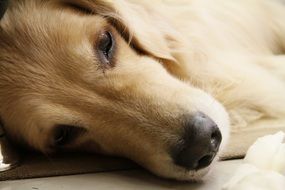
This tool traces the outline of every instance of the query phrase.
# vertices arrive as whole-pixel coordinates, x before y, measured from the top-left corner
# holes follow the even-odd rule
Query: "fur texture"
[[[104,0],[11,0],[10,6],[0,23],[0,114],[6,129],[11,138],[21,144],[25,144],[46,153],[55,151],[53,145],[54,129],[60,125],[76,126],[85,130],[62,149],[67,150],[85,150],[130,158],[160,176],[182,180],[194,180],[199,179],[206,174],[210,167],[199,171],[189,171],[174,164],[170,156],[171,147],[179,143],[184,130],[183,125],[185,118],[198,111],[204,112],[217,123],[223,135],[222,149],[225,146],[230,126],[233,131],[241,127],[248,127],[257,122],[285,120],[285,30],[285,7],[279,0],[252,0],[231,1],[227,0],[179,0],[131,1],[119,0],[114,1]],[[99,34],[106,30],[111,31],[116,41],[116,49],[114,65],[105,68],[96,54],[96,46]]]

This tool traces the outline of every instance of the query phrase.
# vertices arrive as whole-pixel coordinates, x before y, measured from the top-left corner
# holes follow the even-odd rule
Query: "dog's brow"
[[[64,6],[65,5],[73,9],[73,10],[81,12],[87,14],[93,14],[92,10],[91,10],[87,8],[76,4],[71,2],[64,2]]]

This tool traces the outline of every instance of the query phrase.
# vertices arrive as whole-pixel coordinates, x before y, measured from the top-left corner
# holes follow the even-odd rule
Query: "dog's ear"
[[[5,13],[7,9],[9,0],[0,0],[0,20],[1,20]]]
[[[147,54],[156,58],[161,59],[167,61],[176,62],[175,58],[171,55],[171,47],[175,41],[176,35],[175,30],[170,27],[167,23],[163,21],[164,19],[159,18],[160,16],[149,8],[144,7],[140,5],[131,3],[123,0],[65,0],[64,2],[68,3],[79,8],[89,12],[101,15],[108,19],[116,28],[122,35],[127,41],[129,41],[134,48],[143,54]]]

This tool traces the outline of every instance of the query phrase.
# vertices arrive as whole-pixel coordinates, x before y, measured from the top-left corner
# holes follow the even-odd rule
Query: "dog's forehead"
[[[2,43],[5,43],[5,41],[10,40],[9,42],[4,45],[9,46],[16,45],[21,46],[17,49],[25,50],[33,48],[37,48],[37,50],[43,49],[53,51],[55,46],[59,46],[66,43],[76,43],[76,41],[81,36],[84,36],[84,34],[88,28],[88,24],[94,29],[100,28],[100,24],[96,27],[90,24],[91,18],[80,16],[79,15],[67,10],[62,10],[50,7],[51,8],[43,6],[44,7],[31,8],[23,5],[22,9],[13,9],[7,12],[7,14],[1,22],[1,35],[3,36],[1,39]],[[100,22],[99,20],[95,25]],[[23,45],[26,48],[22,48]]]
[[[46,6],[39,7],[24,5],[21,7],[9,9],[0,24],[0,72],[2,76],[0,76],[0,83],[4,83],[12,88],[16,82],[19,88],[21,84],[26,88],[29,86],[39,86],[40,82],[45,83],[48,81],[56,80],[58,85],[62,85],[64,79],[75,81],[81,80],[81,74],[86,71],[91,59],[94,64],[94,54],[90,38],[95,36],[105,25],[103,18],[96,16],[91,16],[79,14],[68,10]],[[28,85],[24,84],[25,81]]]
[[[21,7],[9,9],[0,24],[0,51],[2,55],[6,55],[6,62],[9,57],[14,61],[20,62],[24,64],[28,63],[29,65],[44,64],[48,63],[49,66],[55,66],[50,62],[69,62],[68,58],[74,60],[75,53],[89,51],[87,46],[90,45],[90,38],[94,37],[106,24],[105,20],[101,17],[95,16],[82,15],[70,10],[57,7],[47,6],[32,6],[28,4]]]

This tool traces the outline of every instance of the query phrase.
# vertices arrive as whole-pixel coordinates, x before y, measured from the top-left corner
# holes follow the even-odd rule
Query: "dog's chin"
[[[160,175],[162,177],[172,179],[179,181],[180,181],[199,182],[204,180],[204,176],[205,178],[209,172],[210,171],[212,167],[211,166],[195,171],[197,170],[189,170],[182,168],[178,166],[174,166],[172,170],[169,170],[169,172],[165,172],[157,174]]]
[[[206,180],[211,175],[211,171],[213,167],[217,162],[219,160],[219,156],[223,151],[226,145],[227,145],[227,141],[229,136],[229,129],[228,120],[225,120],[220,123],[223,123],[221,131],[223,136],[223,139],[220,146],[219,151],[217,155],[209,166],[205,168],[198,170],[188,170],[182,167],[178,166],[173,163],[172,159],[169,158],[160,160],[157,164],[158,167],[148,168],[158,175],[165,178],[174,179],[180,181],[200,182]],[[161,164],[161,163],[165,163],[166,164]]]
[[[210,177],[211,173],[212,170],[215,164],[217,164],[218,160],[219,160],[219,156],[222,152],[227,143],[227,141],[225,138],[221,144],[220,149],[220,150],[217,155],[213,160],[211,164],[207,167],[199,170],[190,170],[190,171],[183,168],[175,165],[173,167],[169,167],[171,168],[168,173],[170,175],[164,175],[164,177],[166,177],[174,179],[180,181],[199,182],[206,180]],[[229,134],[226,134],[226,138],[228,135]]]
[[[148,167],[145,168],[147,168],[154,173],[159,176],[164,178],[177,180],[178,181],[199,182],[207,180],[211,175],[211,172],[215,165],[218,161],[221,153],[222,153],[225,146],[227,142],[225,139],[221,144],[220,149],[216,156],[210,165],[204,168],[197,170],[187,170],[187,169],[180,166],[176,165],[170,157],[165,155],[158,156],[155,162],[152,166]],[[224,134],[227,135],[229,134]]]
[[[179,181],[199,182],[200,182],[206,179],[211,170],[216,163],[218,159],[218,157],[216,157],[213,161],[208,167],[198,170],[188,170],[182,167],[175,165],[172,161],[168,160],[167,161],[165,160],[164,159],[164,164],[160,164],[163,163],[162,161],[158,162],[160,163],[159,166],[154,169],[154,167],[150,169],[152,172],[159,176],[164,178],[171,179]]]
[[[181,181],[198,182],[203,181],[205,176],[207,176],[207,175],[211,169],[210,165],[209,167],[202,169],[201,169],[197,171],[187,171],[187,170],[183,172],[180,175],[176,175],[178,176],[173,179]]]

